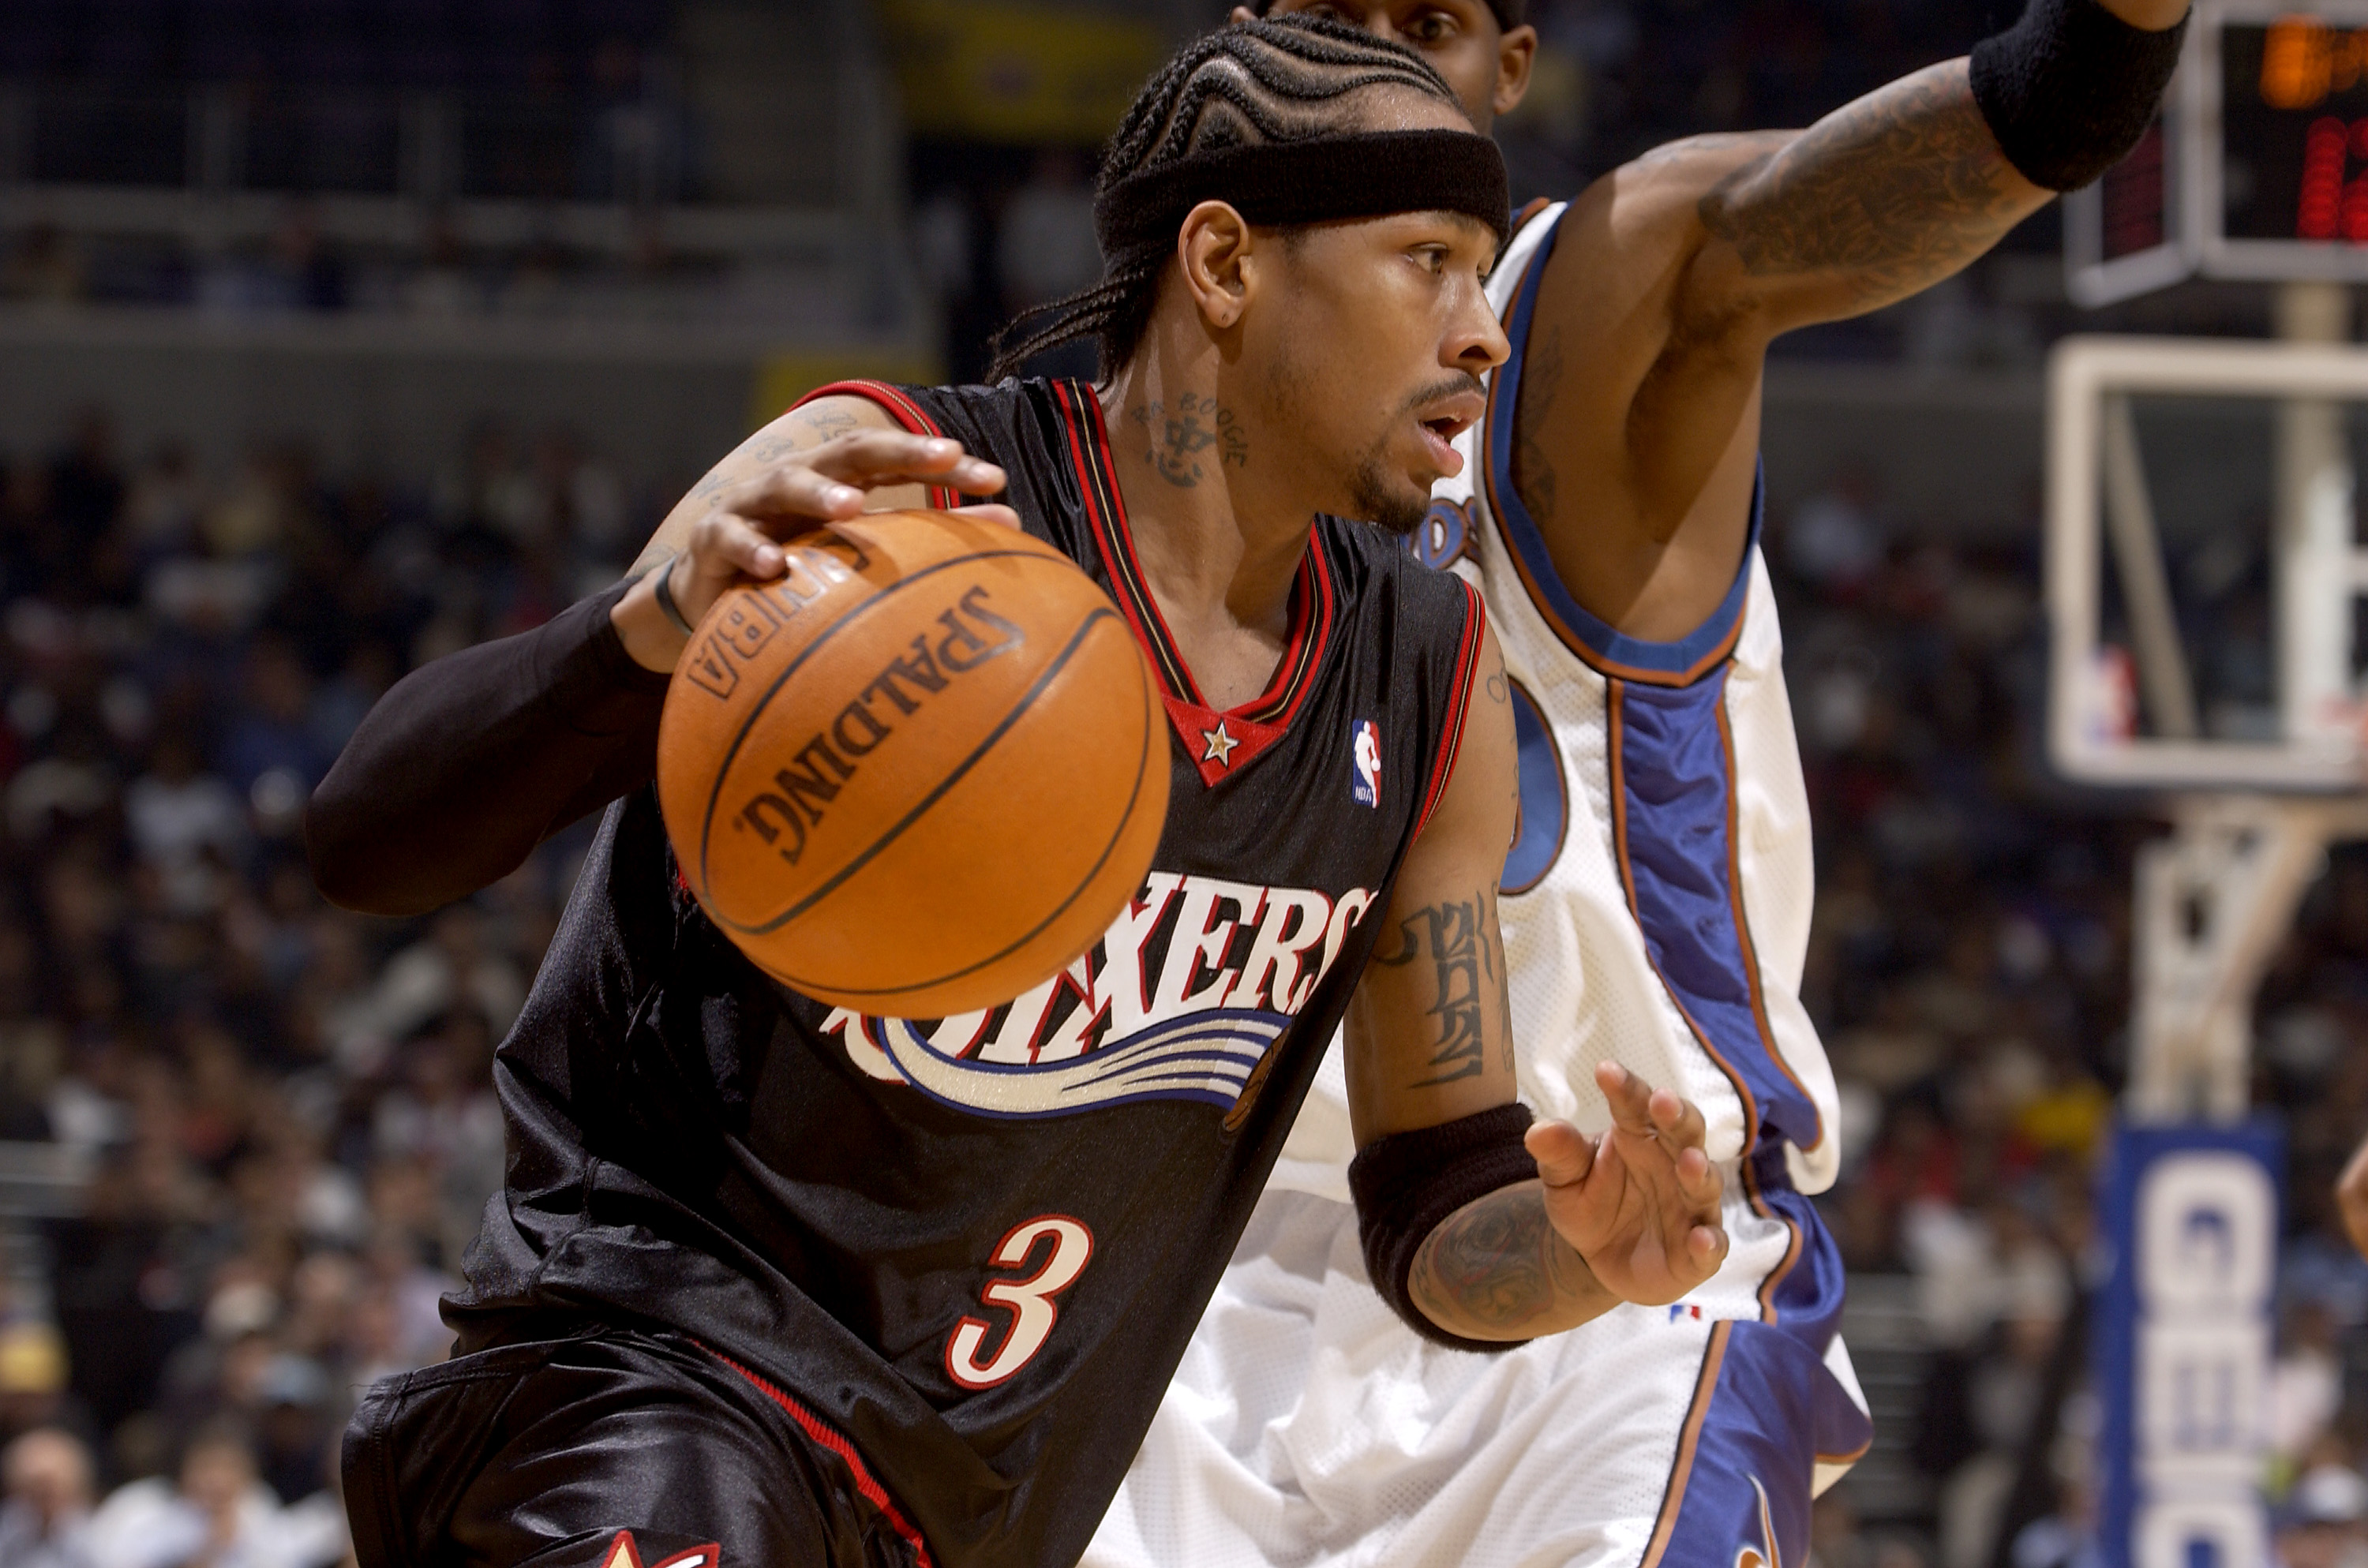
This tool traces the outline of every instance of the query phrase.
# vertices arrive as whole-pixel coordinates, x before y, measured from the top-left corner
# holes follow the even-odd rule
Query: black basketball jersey
[[[1377,936],[1399,866],[1451,773],[1483,623],[1476,596],[1369,525],[1319,517],[1292,596],[1290,642],[1268,692],[1228,712],[1205,706],[1141,578],[1114,475],[1112,449],[1092,391],[1071,381],[956,390],[845,386],[1005,467],[1024,527],[1073,557],[1124,610],[1164,683],[1172,726],[1170,809],[1147,884],[1092,951],[1035,991],[983,1015],[921,1022],[860,1017],[779,989],[740,957],[680,888],[650,790],[612,806],[526,1008],[496,1062],[512,1147],[508,1190],[492,1203],[451,1312],[468,1348],[544,1330],[567,1312],[676,1325],[780,1386],[814,1429],[848,1447],[943,1563],[1035,1568],[1075,1561],[1117,1487],[1249,1213]]]

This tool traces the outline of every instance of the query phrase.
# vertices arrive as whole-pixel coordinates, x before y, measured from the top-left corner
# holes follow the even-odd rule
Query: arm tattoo
[[[1540,434],[1561,389],[1566,369],[1561,325],[1548,326],[1542,339],[1531,342],[1516,403],[1515,418],[1517,449],[1514,477],[1518,494],[1541,528],[1550,528],[1554,515],[1558,476]]]
[[[1466,1325],[1511,1337],[1589,1290],[1593,1278],[1583,1259],[1553,1228],[1535,1184],[1524,1183],[1497,1190],[1463,1207],[1440,1223],[1418,1247],[1408,1278],[1409,1295],[1425,1313],[1452,1333]]]
[[[812,408],[798,411],[791,416],[794,427],[787,431],[768,429],[757,433],[733,455],[760,464],[769,464],[793,453],[812,448],[857,427],[858,422],[852,415],[841,409]],[[692,493],[695,497],[708,498],[740,482],[743,476],[731,472],[726,465],[718,465]]]
[[[1247,467],[1248,437],[1232,410],[1221,406],[1215,399],[1187,391],[1179,398],[1172,416],[1162,403],[1148,403],[1131,411],[1130,417],[1144,427],[1149,441],[1144,459],[1164,480],[1180,488],[1195,488],[1212,469]]]
[[[1486,1036],[1484,980],[1494,981],[1497,996],[1503,998],[1502,957],[1487,936],[1488,900],[1484,899],[1436,904],[1420,909],[1401,923],[1399,950],[1372,960],[1385,967],[1400,968],[1427,953],[1433,965],[1436,999],[1427,1015],[1438,1021],[1434,1052],[1428,1064],[1433,1074],[1415,1082],[1411,1087],[1436,1086],[1484,1074]]]
[[[1749,275],[1759,277],[1820,271],[1853,272],[1853,306],[1861,311],[1904,297],[1957,271],[1992,244],[2045,198],[2013,172],[1971,94],[1965,62],[1958,59],[1909,75],[1839,109],[1783,145],[1744,163],[1702,199],[1697,211],[1710,233],[1735,245]]]

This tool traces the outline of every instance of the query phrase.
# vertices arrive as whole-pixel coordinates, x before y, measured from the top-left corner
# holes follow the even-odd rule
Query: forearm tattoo
[[[1417,1307],[1443,1328],[1475,1338],[1517,1337],[1566,1313],[1594,1285],[1585,1261],[1551,1225],[1537,1185],[1524,1183],[1498,1190],[1463,1207],[1440,1223],[1417,1249],[1408,1278],[1409,1293]]]
[[[1387,955],[1377,954],[1373,961],[1385,968],[1403,968],[1426,958],[1431,965],[1435,1000],[1425,1015],[1435,1022],[1428,1075],[1415,1081],[1410,1087],[1435,1086],[1482,1074],[1486,1070],[1486,1000],[1493,995],[1503,1019],[1507,1006],[1502,951],[1492,937],[1493,899],[1485,895],[1466,902],[1441,903],[1421,908],[1400,923],[1398,949]]]
[[[1862,310],[1902,298],[1955,272],[1986,250],[2045,199],[2011,169],[1973,97],[1964,59],[1917,72],[1852,103],[1743,164],[1700,200],[1698,213],[1710,233],[1733,244],[1753,277],[1822,270],[1854,273],[1854,304]]]

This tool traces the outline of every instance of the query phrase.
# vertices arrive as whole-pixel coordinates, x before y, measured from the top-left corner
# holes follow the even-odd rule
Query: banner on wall
[[[2262,1568],[2268,1562],[2267,1521],[2260,1487],[2268,1447],[2267,1414],[2280,1216],[2281,1139],[2271,1126],[2180,1125],[2117,1128],[2103,1187],[2102,1223],[2112,1267],[2099,1303],[2095,1373],[2104,1409],[2099,1545],[2109,1568]]]
[[[1142,85],[1164,62],[1169,40],[1158,26],[1121,17],[998,0],[884,0],[880,9],[902,90],[906,128],[915,134],[1024,143],[1098,143],[1109,138]]]

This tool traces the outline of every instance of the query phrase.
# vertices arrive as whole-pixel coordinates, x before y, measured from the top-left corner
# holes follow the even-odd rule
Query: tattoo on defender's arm
[[[1442,1327],[1481,1330],[1468,1337],[1515,1337],[1553,1312],[1558,1304],[1581,1296],[1593,1286],[1593,1278],[1580,1256],[1554,1230],[1535,1183],[1523,1183],[1493,1192],[1450,1215],[1420,1244],[1408,1274],[1409,1293],[1416,1304]]]
[[[1492,990],[1501,1010],[1505,1006],[1502,951],[1488,935],[1490,901],[1486,898],[1426,906],[1401,922],[1398,950],[1372,960],[1386,968],[1401,968],[1427,956],[1432,964],[1436,1000],[1426,1015],[1437,1021],[1429,1076],[1415,1081],[1409,1087],[1437,1086],[1481,1074],[1486,1069],[1486,999]]]
[[[1896,300],[1951,275],[1985,251],[2042,200],[2011,168],[1973,97],[1964,60],[1918,72],[1859,99],[1740,166],[1699,201],[1700,219],[1711,233],[1733,244],[1754,277],[1823,270],[1855,273],[1854,302],[1862,309]]]
[[[1515,409],[1516,460],[1514,476],[1518,494],[1541,527],[1552,526],[1557,497],[1557,472],[1540,434],[1561,390],[1566,369],[1562,327],[1556,324],[1548,325],[1542,338],[1533,338],[1529,347]]]

